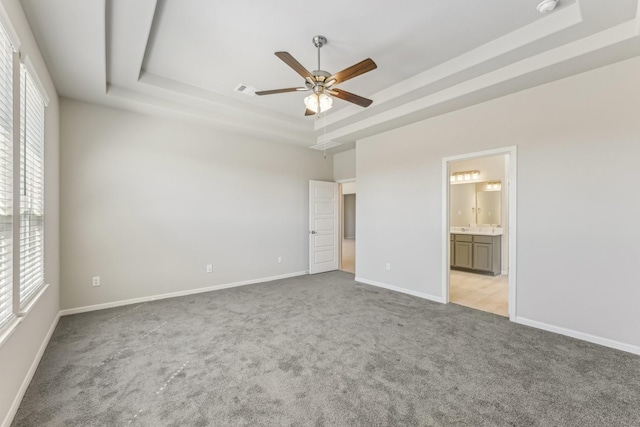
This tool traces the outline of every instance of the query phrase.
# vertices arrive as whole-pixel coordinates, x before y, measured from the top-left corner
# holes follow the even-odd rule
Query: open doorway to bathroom
[[[510,297],[511,285],[515,288],[515,280],[510,281],[509,237],[510,233],[510,193],[509,189],[511,160],[511,154],[499,152],[464,156],[445,162],[447,173],[447,208],[446,217],[447,221],[448,263],[447,267],[448,301],[472,308],[508,317],[515,311],[510,309],[510,302],[515,300]]]
[[[341,183],[342,191],[342,233],[341,270],[355,274],[356,244],[356,182]]]

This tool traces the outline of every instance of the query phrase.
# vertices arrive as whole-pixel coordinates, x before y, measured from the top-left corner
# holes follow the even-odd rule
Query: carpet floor
[[[12,426],[362,426],[640,426],[640,357],[510,322],[503,317],[452,304],[444,305],[354,282],[352,273],[332,272],[62,317],[15,417]]]

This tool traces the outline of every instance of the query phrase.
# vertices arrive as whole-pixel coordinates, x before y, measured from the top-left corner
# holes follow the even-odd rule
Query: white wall
[[[357,278],[398,287],[407,291],[441,298],[442,262],[441,244],[442,228],[442,157],[516,145],[518,150],[517,249],[517,320],[640,352],[640,319],[637,257],[640,228],[636,226],[640,213],[638,160],[640,156],[640,84],[640,58],[630,60],[515,94],[368,138],[357,143],[358,196],[357,203]],[[385,271],[385,262],[393,264],[391,271]]]
[[[50,286],[18,325],[9,338],[0,347],[0,425],[4,426],[10,423],[38,361],[48,339],[48,335],[56,321],[59,310],[59,285],[60,271],[59,238],[59,110],[57,94],[18,0],[0,0],[20,40],[22,56],[28,55],[50,99],[49,105],[45,112],[45,280]]]
[[[207,127],[62,99],[61,104],[62,264],[62,309],[68,309],[196,289],[307,271],[308,264],[308,179],[331,181],[333,171],[332,160],[324,160],[322,152],[287,145],[270,143],[219,132]],[[100,276],[102,286],[91,287],[91,276]],[[206,273],[206,264],[213,264],[214,273]],[[283,264],[276,263],[279,256],[283,256]]]
[[[356,151],[357,150],[353,149],[342,153],[338,153],[333,156],[334,168],[334,180],[337,182],[345,180],[356,179]]]

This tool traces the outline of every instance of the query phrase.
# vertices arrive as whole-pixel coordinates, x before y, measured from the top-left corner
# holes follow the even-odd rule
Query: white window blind
[[[19,293],[21,306],[44,285],[44,103],[41,95],[27,68],[23,65],[21,69],[21,98],[20,103],[21,115],[20,120],[21,124],[20,205],[20,284]]]
[[[0,328],[13,318],[13,282],[12,278],[13,262],[12,254],[13,250],[13,150],[13,48],[6,31],[0,23]]]

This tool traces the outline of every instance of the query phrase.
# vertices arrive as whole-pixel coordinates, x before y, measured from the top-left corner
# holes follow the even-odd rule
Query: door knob
[[[316,234],[316,232],[315,231],[311,231],[311,234]]]

